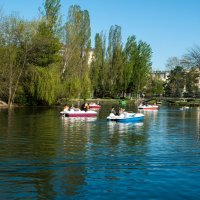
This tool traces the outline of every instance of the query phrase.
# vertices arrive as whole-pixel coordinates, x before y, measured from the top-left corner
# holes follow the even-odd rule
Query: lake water
[[[200,108],[192,108],[186,111],[182,111],[175,107],[161,106],[160,110],[156,111],[144,111],[145,117],[143,122],[126,124],[105,121],[112,105],[105,104],[100,111],[97,118],[62,118],[59,114],[61,108],[16,108],[10,113],[5,109],[0,109],[0,199],[46,199],[50,200],[71,199],[97,199],[101,200],[106,199],[136,199],[140,200],[153,199],[165,200],[200,199]],[[135,106],[129,105],[126,109],[136,111]]]

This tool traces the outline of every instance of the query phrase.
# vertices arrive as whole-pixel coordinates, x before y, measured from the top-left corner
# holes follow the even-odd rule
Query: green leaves
[[[65,95],[74,96],[74,94],[78,94],[77,97],[84,96],[90,97],[90,93],[91,83],[89,79],[89,65],[88,61],[91,42],[91,36],[90,19],[88,11],[84,10],[83,12],[80,7],[76,5],[69,7],[68,20],[66,24],[66,43],[64,51],[64,59],[62,69],[62,83],[67,86],[65,87],[66,92]],[[67,82],[66,84],[63,82]],[[71,92],[73,89],[73,93]]]
[[[55,103],[56,97],[56,91],[58,90],[59,84],[59,76],[58,69],[56,66],[52,65],[47,68],[39,67],[31,67],[29,72],[30,82],[31,83],[29,89],[30,92],[32,96],[36,99],[40,101],[42,100],[45,104],[51,105],[51,104]]]

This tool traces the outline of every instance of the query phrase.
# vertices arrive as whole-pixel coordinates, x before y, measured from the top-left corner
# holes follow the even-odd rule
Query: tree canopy
[[[127,94],[136,96],[143,91],[147,84],[147,81],[151,73],[151,59],[152,51],[150,46],[145,42],[136,40],[136,36],[129,36],[125,44],[122,43],[122,28],[118,25],[111,25],[108,36],[104,32],[96,33],[93,49],[91,46],[91,35],[90,16],[88,10],[82,10],[80,6],[76,5],[69,6],[68,15],[65,23],[62,22],[60,11],[61,7],[60,0],[44,0],[43,8],[41,10],[41,17],[33,21],[26,21],[18,16],[1,16],[0,25],[0,97],[11,105],[15,102],[16,103],[32,105],[47,105],[56,104],[61,98],[79,98],[102,97],[126,97]]]

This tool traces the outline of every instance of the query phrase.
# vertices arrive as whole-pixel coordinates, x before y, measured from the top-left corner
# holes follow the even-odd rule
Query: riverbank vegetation
[[[197,77],[196,70],[192,71],[190,78],[183,83],[178,77],[187,77],[182,75],[179,68],[175,68],[174,75],[172,72],[168,83],[163,87],[163,81],[156,78],[152,78],[152,65],[151,60],[152,54],[152,50],[149,44],[141,40],[138,41],[135,35],[130,35],[124,45],[122,42],[122,28],[117,25],[111,25],[108,36],[104,32],[96,33],[93,49],[91,46],[91,35],[90,16],[88,10],[82,10],[80,6],[76,5],[70,6],[66,22],[61,17],[60,9],[61,7],[60,0],[45,0],[43,7],[40,11],[40,18],[36,20],[30,21],[25,20],[14,14],[7,16],[0,14],[0,99],[8,103],[9,107],[16,103],[22,105],[52,105],[59,104],[64,99],[70,99],[102,98],[137,97],[144,93],[148,96],[165,94],[171,96],[181,93],[178,89],[183,89],[185,83],[190,93],[194,93],[195,82]]]

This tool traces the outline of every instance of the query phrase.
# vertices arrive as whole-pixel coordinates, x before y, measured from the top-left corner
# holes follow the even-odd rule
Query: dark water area
[[[112,105],[108,104],[103,105],[96,118],[64,118],[59,115],[61,108],[16,108],[10,112],[6,109],[0,109],[0,199],[54,199],[58,200],[63,199],[119,199],[160,199],[165,200],[200,199],[200,108],[193,108],[183,111],[176,107],[161,106],[160,110],[156,111],[143,111],[145,116],[143,122],[131,123],[124,123],[108,122],[106,118]],[[134,105],[127,105],[127,110],[137,111]]]

